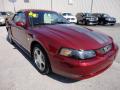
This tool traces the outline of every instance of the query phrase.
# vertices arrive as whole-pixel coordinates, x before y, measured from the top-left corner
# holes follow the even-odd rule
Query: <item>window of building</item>
[[[25,3],[29,3],[29,0],[24,0]]]
[[[15,0],[9,0],[9,2],[14,3],[17,1]]]
[[[73,4],[73,0],[68,0],[68,4],[71,5]]]

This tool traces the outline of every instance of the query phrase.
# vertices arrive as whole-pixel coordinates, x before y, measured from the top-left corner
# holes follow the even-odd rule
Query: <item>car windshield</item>
[[[98,17],[102,16],[100,15],[102,14],[94,14],[94,13],[91,15]]]
[[[48,25],[59,24],[69,24],[70,22],[66,20],[63,16],[55,12],[49,11],[37,11],[33,12],[29,12],[28,16],[29,16],[30,23],[32,26],[43,25],[50,24]]]
[[[85,16],[88,17],[94,16],[90,13],[85,13]]]
[[[102,15],[105,17],[111,17],[107,14]]]
[[[72,16],[72,14],[70,13],[64,13],[61,15],[66,16]]]
[[[6,15],[6,12],[0,12],[0,15]]]
[[[7,12],[7,15],[13,15],[15,14],[11,12]]]

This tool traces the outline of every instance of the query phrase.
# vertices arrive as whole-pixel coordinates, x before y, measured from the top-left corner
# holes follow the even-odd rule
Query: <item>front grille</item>
[[[97,50],[97,53],[101,54],[105,54],[109,52],[109,50],[110,52],[112,48],[112,44],[110,44],[106,46]]]
[[[73,18],[71,18],[71,20],[76,20]]]

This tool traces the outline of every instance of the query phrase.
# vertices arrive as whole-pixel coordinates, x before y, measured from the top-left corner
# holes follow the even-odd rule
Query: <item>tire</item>
[[[0,21],[0,26],[2,26],[2,23]]]
[[[86,21],[83,20],[82,23],[84,25],[86,25]]]
[[[77,21],[78,26],[79,25],[79,21]]]
[[[92,25],[88,22],[87,22],[84,24],[90,26]]]
[[[80,25],[81,25],[81,21],[77,21],[77,24]]]
[[[102,21],[100,24],[104,26],[107,25]]]
[[[12,37],[10,30],[8,30],[8,41],[12,44],[14,44]]]
[[[32,58],[33,56],[34,63],[38,70],[41,74],[46,75],[50,73],[51,72],[51,68],[50,63],[48,59],[48,57],[45,51],[45,49],[44,51],[42,47],[41,49],[41,46],[37,44],[38,45],[34,45],[32,53]]]
[[[116,24],[111,24],[109,25],[114,26]]]

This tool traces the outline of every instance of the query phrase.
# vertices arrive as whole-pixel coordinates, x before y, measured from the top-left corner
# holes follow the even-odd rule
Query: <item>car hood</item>
[[[0,18],[4,18],[4,19],[8,16],[2,15],[1,15]]]
[[[86,16],[84,17],[91,18],[95,18],[95,16]]]
[[[105,18],[109,18],[113,20],[116,20],[116,18],[112,17],[107,17]]]
[[[45,35],[49,38],[47,39],[53,39],[57,41],[59,43],[61,43],[61,47],[67,47],[75,49],[80,49],[84,50],[97,49],[109,44],[113,42],[112,41],[109,36],[96,32],[92,30],[86,29],[88,28],[83,28],[79,26],[72,24],[58,24],[54,25],[45,25],[40,28],[42,29],[38,28],[35,28],[35,31],[39,31],[37,32],[39,33],[43,32],[41,33]]]
[[[113,18],[115,17],[108,16],[105,18]]]
[[[63,16],[66,18],[77,18],[74,16]]]

